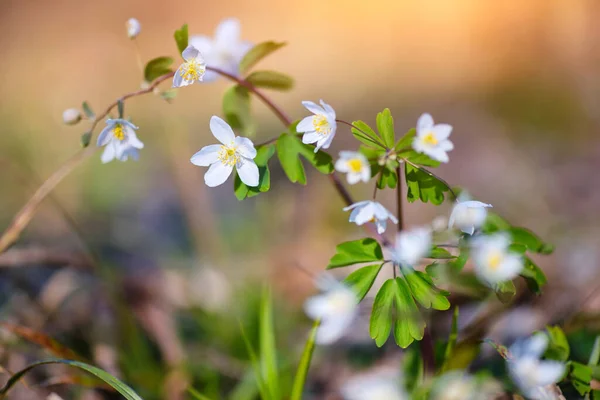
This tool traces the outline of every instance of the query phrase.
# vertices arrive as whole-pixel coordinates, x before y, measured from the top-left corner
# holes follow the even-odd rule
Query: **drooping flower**
[[[372,222],[376,224],[378,234],[385,232],[387,225],[387,220],[389,219],[396,225],[398,222],[397,218],[379,202],[371,201],[360,201],[342,209],[346,211],[352,210],[349,218],[349,222],[353,222],[360,226],[368,222]]]
[[[182,56],[185,61],[174,74],[172,87],[178,87],[187,86],[192,84],[202,82],[206,69],[206,64],[202,55],[194,46],[189,46],[182,52]]]
[[[395,263],[401,266],[411,266],[415,265],[425,256],[431,251],[431,230],[427,227],[417,227],[409,230],[403,230],[397,234],[395,245],[392,257]]]
[[[257,153],[253,143],[250,139],[243,137],[236,137],[231,127],[222,119],[214,115],[210,121],[210,128],[213,135],[221,144],[212,145],[206,146],[192,156],[190,161],[194,164],[200,166],[210,166],[204,177],[205,182],[207,186],[212,187],[218,186],[225,182],[235,167],[242,182],[248,186],[257,187],[259,183],[259,171],[254,159]]]
[[[416,135],[412,143],[413,149],[419,153],[424,153],[433,159],[446,164],[449,160],[447,152],[454,148],[453,144],[448,138],[452,131],[452,126],[445,124],[435,124],[431,114],[423,113],[418,120],[416,130]]]
[[[474,231],[482,226],[487,216],[487,208],[491,208],[492,204],[488,204],[478,201],[458,201],[454,206],[448,222],[448,228],[456,227],[463,232],[473,236]]]
[[[473,258],[475,266],[475,272],[479,279],[490,284],[496,284],[513,279],[520,273],[523,268],[523,262],[520,256],[517,254],[509,252],[509,246],[511,243],[509,235],[504,233],[496,233],[491,235],[478,237],[473,239],[472,250]]]
[[[304,305],[304,309],[307,315],[312,319],[321,321],[316,337],[316,343],[321,344],[330,344],[338,340],[343,335],[354,319],[357,311],[358,299],[354,291],[340,282],[330,283],[321,286],[324,292],[308,299]]]
[[[355,184],[360,181],[367,182],[371,179],[371,170],[369,162],[363,154],[359,152],[347,151],[342,151],[339,153],[340,157],[335,164],[335,169],[342,173],[347,173],[347,180],[349,184]]]
[[[69,108],[69,109],[64,110],[63,115],[62,113],[63,122],[68,125],[72,125],[76,124],[80,121],[82,117],[80,111],[77,109],[73,108]]]
[[[512,379],[517,385],[521,391],[528,399],[539,400],[547,400],[559,398],[554,385],[559,381],[565,372],[565,365],[561,362],[549,360],[540,360],[548,345],[548,338],[546,334],[542,333],[537,333],[528,339],[514,343],[509,349],[511,358],[507,361],[509,373]]]
[[[238,20],[233,18],[229,18],[222,21],[215,30],[214,38],[202,35],[194,35],[189,38],[189,44],[198,49],[203,55],[208,65],[235,76],[239,76],[239,65],[244,56],[253,46],[250,42],[240,40],[240,24]],[[213,81],[220,76],[213,71],[207,71],[205,77],[205,82]]]
[[[335,135],[337,127],[335,110],[331,106],[320,100],[321,107],[312,101],[303,101],[302,105],[315,115],[309,116],[301,120],[297,127],[297,132],[303,134],[302,142],[306,144],[316,143],[315,154],[321,148],[328,149]]]
[[[401,380],[389,373],[373,373],[373,374],[356,377],[344,383],[341,389],[341,393],[344,400],[408,400],[409,398],[401,384]]]
[[[101,162],[106,163],[111,161],[115,158],[120,161],[126,161],[130,156],[137,161],[139,154],[139,149],[143,149],[144,145],[137,137],[135,131],[139,128],[127,120],[121,119],[107,119],[106,126],[99,135],[97,141],[97,146],[106,146],[101,158]]]
[[[141,30],[141,25],[139,21],[135,18],[131,18],[127,20],[126,24],[127,34],[130,39],[134,39],[135,38],[140,34]]]

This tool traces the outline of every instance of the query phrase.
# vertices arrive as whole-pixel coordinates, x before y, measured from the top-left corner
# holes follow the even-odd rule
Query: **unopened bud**
[[[140,34],[141,30],[141,26],[140,22],[136,19],[135,18],[131,18],[126,22],[127,34],[130,39],[134,39],[135,38]]]
[[[82,117],[80,111],[74,108],[69,108],[64,111],[62,116],[63,118],[63,122],[68,125],[72,125],[76,124],[80,121]]]

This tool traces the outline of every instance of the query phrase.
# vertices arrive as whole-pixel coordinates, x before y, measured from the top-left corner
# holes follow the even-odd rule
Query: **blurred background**
[[[439,175],[488,204],[513,223],[528,227],[558,247],[554,255],[538,260],[550,280],[544,297],[529,299],[488,328],[500,339],[525,334],[579,311],[598,311],[600,297],[593,295],[599,278],[600,127],[600,2],[593,0],[542,0],[489,2],[474,0],[275,1],[271,0],[212,2],[186,0],[175,2],[143,1],[3,0],[0,6],[0,130],[0,227],[2,231],[39,184],[79,149],[86,122],[71,128],[62,124],[61,111],[87,100],[97,113],[121,95],[139,88],[142,81],[132,42],[126,36],[125,21],[132,16],[140,20],[143,30],[137,40],[144,61],[164,54],[179,59],[172,32],[188,22],[191,34],[211,34],[223,17],[238,17],[242,24],[242,38],[255,43],[267,40],[287,41],[288,45],[261,63],[259,69],[276,69],[297,79],[293,92],[269,94],[294,120],[306,115],[300,101],[325,99],[345,121],[361,119],[373,125],[376,113],[389,106],[400,134],[414,126],[421,112],[430,112],[437,121],[453,124],[451,162],[438,169]],[[214,142],[207,125],[211,115],[220,115],[222,93],[230,84],[223,80],[180,90],[172,104],[152,94],[127,101],[126,112],[139,127],[138,135],[146,145],[138,162],[100,164],[99,153],[77,169],[47,199],[17,244],[0,258],[0,317],[51,335],[126,380],[147,399],[177,399],[188,381],[216,398],[245,377],[247,356],[239,335],[239,321],[248,326],[255,324],[261,285],[270,283],[274,292],[278,338],[287,365],[295,365],[311,322],[301,312],[302,301],[315,291],[312,277],[302,270],[323,271],[337,244],[365,234],[349,223],[341,201],[324,177],[311,172],[308,186],[292,185],[273,161],[271,192],[238,203],[231,182],[210,190],[203,183],[204,169],[193,166],[188,158],[201,147]],[[371,358],[394,365],[398,350],[392,345],[376,351],[364,320],[341,345],[317,351],[310,387],[318,398],[335,398],[336,383]],[[41,352],[7,335],[0,350],[3,368],[17,370]],[[258,100],[252,103],[258,126],[255,142],[270,139],[283,131],[279,121]],[[406,205],[406,225],[424,224],[451,209],[418,203]],[[347,128],[341,126],[330,153],[358,147]],[[58,388],[66,398],[102,398],[100,392]],[[370,184],[350,188],[357,199],[370,196]],[[395,194],[383,192],[380,200],[393,210]],[[23,399],[49,390],[19,388]]]

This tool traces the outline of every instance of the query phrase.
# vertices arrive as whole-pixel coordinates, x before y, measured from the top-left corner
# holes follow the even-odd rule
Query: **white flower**
[[[475,272],[479,279],[490,284],[495,284],[513,279],[520,273],[523,268],[523,262],[519,255],[509,252],[508,248],[511,243],[510,238],[506,233],[496,233],[492,235],[478,237],[474,239],[472,244],[473,250],[473,258],[475,265]]]
[[[335,135],[337,127],[335,110],[322,100],[320,100],[321,106],[309,101],[302,101],[303,106],[316,115],[305,117],[297,126],[297,133],[304,133],[302,140],[303,143],[308,144],[316,143],[315,153],[321,148],[328,149]]]
[[[172,87],[178,87],[187,86],[197,82],[202,82],[206,69],[206,64],[202,56],[198,50],[192,46],[188,46],[181,54],[185,61],[174,74]]]
[[[141,30],[141,25],[139,21],[135,18],[130,18],[126,23],[127,34],[130,39],[134,39],[135,38],[140,34]]]
[[[497,398],[503,391],[501,386],[495,380],[488,378],[483,380],[480,378],[476,378],[458,370],[445,373],[436,380],[433,386],[431,400],[485,400]]]
[[[240,62],[253,45],[248,42],[240,40],[240,22],[236,19],[230,18],[222,21],[215,30],[214,38],[201,35],[197,35],[189,37],[189,44],[198,49],[204,56],[207,64],[212,67],[219,69],[235,76],[239,76],[239,66]],[[213,81],[220,76],[213,71],[207,71],[205,77],[205,81]]]
[[[387,219],[389,219],[396,225],[398,222],[397,218],[380,203],[373,201],[360,201],[342,209],[346,211],[352,210],[349,218],[349,222],[353,222],[360,226],[368,222],[372,222],[376,224],[378,234],[385,232],[387,225]]]
[[[399,379],[389,374],[379,373],[357,377],[350,380],[343,384],[341,390],[342,396],[344,400],[408,400],[409,398],[402,387]]]
[[[256,156],[257,152],[252,141],[244,137],[236,137],[231,127],[222,119],[214,115],[210,121],[210,128],[214,136],[221,144],[206,146],[192,156],[190,161],[194,164],[200,166],[210,166],[204,177],[205,182],[207,186],[212,187],[220,185],[226,181],[235,166],[238,174],[242,182],[248,186],[257,187],[259,183],[259,171],[257,166],[253,160]]]
[[[473,235],[474,231],[482,226],[487,216],[487,212],[486,208],[492,207],[492,205],[477,201],[458,201],[454,206],[448,222],[448,228],[456,227],[466,234]]]
[[[340,157],[335,164],[335,169],[342,173],[347,173],[347,180],[349,184],[354,184],[362,180],[365,183],[369,181],[371,177],[371,171],[369,163],[365,156],[361,152],[344,151],[339,152]]]
[[[539,400],[559,399],[551,386],[557,383],[565,373],[565,366],[562,362],[547,360],[540,360],[548,344],[548,336],[543,333],[539,333],[524,341],[517,342],[510,347],[509,350],[511,357],[507,362],[509,373],[511,377],[525,396],[530,399]]]
[[[358,299],[355,293],[349,287],[337,282],[333,284],[329,284],[324,293],[312,297],[307,300],[304,305],[304,310],[309,317],[315,320],[320,319],[321,321],[316,337],[316,343],[321,344],[329,344],[334,342],[344,335],[345,332],[354,319],[357,311]]]
[[[63,121],[64,123],[68,125],[72,125],[76,124],[80,121],[82,117],[80,111],[77,109],[73,108],[69,108],[64,111],[62,115]]]
[[[392,257],[395,262],[399,265],[407,265],[412,266],[416,264],[431,251],[431,230],[426,227],[417,227],[410,230],[401,231],[397,235],[394,250]]]
[[[418,120],[416,130],[416,136],[412,143],[413,149],[419,153],[424,153],[433,159],[442,162],[447,163],[449,160],[447,152],[454,148],[453,144],[448,138],[452,131],[452,126],[445,124],[435,124],[431,115],[427,113],[423,113]]]
[[[97,146],[106,146],[100,160],[104,163],[109,162],[116,158],[120,161],[125,161],[130,157],[138,160],[139,150],[143,148],[144,144],[138,139],[134,131],[139,128],[127,120],[121,119],[107,119],[106,126],[99,135],[97,141]]]

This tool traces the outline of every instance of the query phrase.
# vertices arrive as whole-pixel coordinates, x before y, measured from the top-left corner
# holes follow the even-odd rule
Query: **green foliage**
[[[563,330],[558,326],[547,326],[546,329],[549,339],[549,344],[544,355],[547,358],[564,362],[568,360],[570,353],[570,347],[565,334]]]
[[[415,128],[411,128],[401,139],[399,139],[394,148],[396,152],[400,152],[404,150],[410,150],[415,136],[416,136],[416,130]]]
[[[253,197],[261,193],[266,192],[270,189],[270,172],[268,166],[268,162],[275,152],[275,146],[271,144],[257,147],[257,155],[254,160],[258,167],[259,171],[259,185],[255,187],[250,187],[244,184],[237,173],[236,171],[234,182],[234,192],[237,199],[242,200],[248,197]]]
[[[300,159],[300,155],[304,158],[320,172],[326,174],[333,172],[333,161],[331,156],[323,151],[314,152],[314,147],[306,144],[302,143],[299,137],[293,134],[285,133],[279,137],[276,144],[277,154],[283,169],[290,181],[294,183],[306,184],[306,176],[303,164]]]
[[[407,392],[411,394],[411,399],[415,398],[413,392],[423,384],[424,376],[424,370],[423,361],[418,350],[414,346],[410,346],[404,354],[402,362],[402,367],[404,380]]]
[[[512,300],[516,292],[516,289],[513,281],[506,281],[495,284],[494,288],[498,300],[504,304],[509,304]]]
[[[12,375],[5,385],[5,386],[0,389],[0,398],[5,398],[9,390],[27,373],[34,368],[41,365],[56,364],[61,364],[81,369],[95,376],[113,388],[127,400],[144,400],[131,389],[131,388],[112,375],[94,366],[82,362],[70,360],[58,359],[50,359],[48,360],[38,361],[31,364]]]
[[[89,132],[86,132],[81,135],[80,142],[83,148],[88,147],[91,141],[91,139],[92,133],[88,131]]]
[[[321,321],[315,321],[315,322],[306,343],[297,369],[292,388],[290,399],[293,400],[301,400],[302,398],[304,387],[310,366],[315,346],[317,331]]]
[[[407,283],[401,278],[387,280],[380,289],[374,300],[370,323],[370,335],[375,341],[377,346],[380,347],[386,342],[393,326],[394,337],[398,346],[405,348],[415,340],[421,340],[423,336],[425,324],[420,317],[417,307],[414,301]],[[395,309],[395,313],[391,312]]]
[[[551,254],[554,249],[553,245],[542,241],[539,237],[531,231],[525,228],[519,227],[510,227],[509,232],[514,244],[520,244],[526,246],[527,250],[537,253],[544,254]]]
[[[87,101],[83,101],[82,106],[83,111],[87,118],[91,120],[94,120],[96,116],[94,112],[91,107]]]
[[[570,381],[572,385],[582,397],[587,394],[591,391],[590,383],[592,379],[592,368],[588,365],[573,361],[567,362],[567,377]]]
[[[239,85],[234,85],[226,90],[223,96],[223,113],[227,122],[233,129],[242,131],[245,136],[253,136],[255,132],[255,126],[251,115],[250,102],[250,93],[246,87]]]
[[[344,242],[336,246],[336,253],[330,260],[327,269],[337,268],[360,263],[379,261],[383,261],[383,253],[380,245],[374,238],[365,238],[352,241]]]
[[[524,267],[520,275],[524,277],[530,290],[538,295],[541,294],[541,288],[547,283],[547,279],[545,275],[541,269],[528,257],[523,258],[524,263]]]
[[[456,347],[458,334],[458,326],[459,308],[455,307],[453,315],[449,337],[445,348],[443,361],[440,369],[440,373],[443,373],[449,370],[449,364],[453,356]]]
[[[276,90],[285,91],[292,89],[294,85],[294,81],[292,77],[282,73],[274,71],[254,71],[245,79],[250,83],[256,87],[272,89]]]
[[[259,336],[260,348],[260,360],[261,374],[266,386],[270,393],[272,399],[280,399],[279,377],[277,362],[277,352],[275,342],[275,330],[273,324],[272,300],[270,290],[265,289],[263,295],[261,303]]]
[[[144,79],[148,82],[152,82],[157,78],[168,73],[172,72],[170,67],[174,60],[170,57],[159,57],[149,60],[144,69]]]
[[[419,271],[403,271],[403,274],[406,281],[414,298],[422,307],[427,309],[432,308],[436,310],[449,310],[450,304],[447,298],[449,293],[436,288],[431,278],[426,273]]]
[[[437,246],[433,246],[430,253],[427,256],[427,258],[436,259],[454,259],[455,257],[447,250],[443,248]]]
[[[394,126],[393,118],[389,109],[387,108],[381,112],[377,114],[376,120],[377,128],[382,139],[387,148],[394,148],[395,139]]]
[[[353,122],[352,123],[353,127],[351,129],[353,136],[358,140],[367,146],[373,148],[373,147],[384,151],[379,154],[385,154],[385,146],[382,141],[378,134],[367,124],[362,121],[358,120]]]
[[[188,46],[188,25],[184,24],[182,27],[174,32],[174,38],[176,42],[179,53],[182,53]]]
[[[211,400],[210,398],[198,392],[198,391],[191,387],[190,386],[187,390],[188,392],[194,399],[199,400]]]
[[[384,263],[372,265],[363,267],[353,272],[344,279],[344,283],[348,285],[357,295],[359,301],[362,301],[372,286]]]
[[[281,42],[267,41],[258,44],[248,51],[241,61],[239,67],[240,74],[244,74],[257,63],[264,58],[275,51],[286,45],[286,42]]]
[[[432,204],[439,205],[444,201],[444,192],[449,191],[447,185],[423,168],[411,165],[412,164],[405,163],[405,178],[407,186],[407,198],[410,203],[415,202],[418,198],[423,202],[431,202]]]

